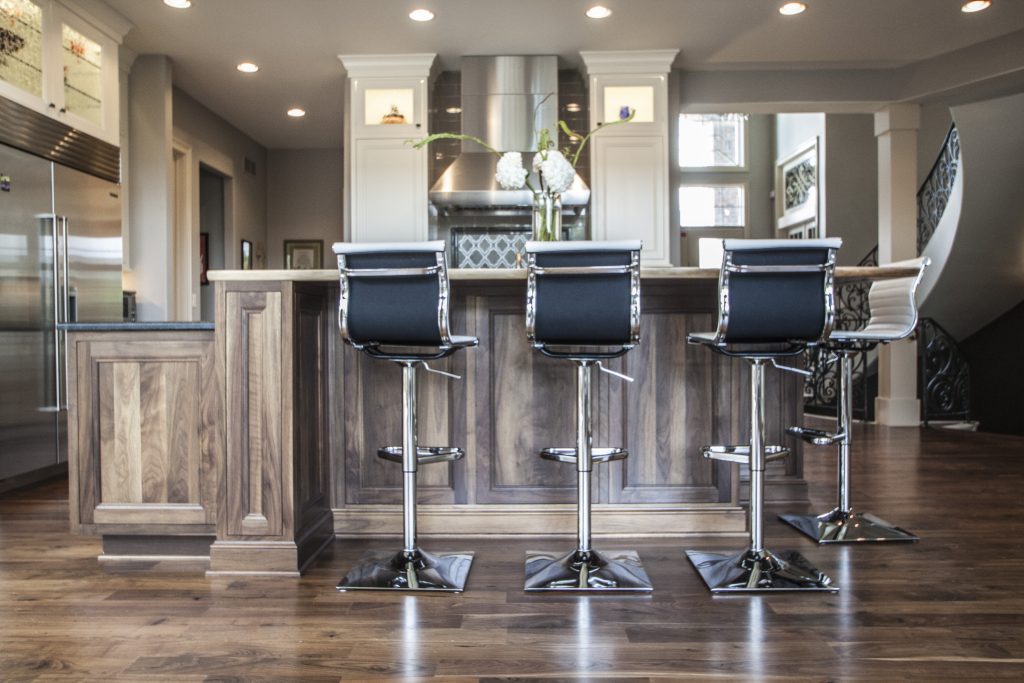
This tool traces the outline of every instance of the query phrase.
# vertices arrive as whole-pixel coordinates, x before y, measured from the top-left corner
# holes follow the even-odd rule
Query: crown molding
[[[349,55],[337,55],[350,78],[373,77],[428,77],[432,76],[437,54],[431,53],[414,53],[409,54]]]
[[[676,49],[663,49],[661,50],[612,51],[581,51],[580,55],[584,62],[588,75],[617,74],[667,74],[670,70],[680,51]]]
[[[59,0],[59,4],[80,17],[101,31],[120,45],[123,41],[124,36],[134,27],[132,23],[105,3],[98,0]]]

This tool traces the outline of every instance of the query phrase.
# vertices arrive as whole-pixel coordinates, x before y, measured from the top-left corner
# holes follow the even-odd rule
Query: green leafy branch
[[[571,163],[574,168],[576,167],[580,154],[591,137],[601,130],[610,126],[626,123],[632,121],[636,114],[636,109],[631,107],[629,117],[601,124],[584,136],[570,129],[564,120],[559,120],[558,124],[561,130],[571,139],[582,139],[572,158]]]

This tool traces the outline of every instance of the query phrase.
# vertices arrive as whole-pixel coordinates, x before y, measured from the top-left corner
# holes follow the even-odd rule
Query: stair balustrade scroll
[[[970,419],[970,376],[968,360],[951,335],[935,321],[929,318],[923,318],[919,321],[917,330],[920,367],[920,390],[922,417],[925,427],[931,421],[966,420]]]
[[[958,169],[958,163],[960,151],[960,142],[955,123],[948,132],[942,149],[932,168],[917,194],[918,215],[917,220],[917,254],[921,254],[933,235],[945,210]]]

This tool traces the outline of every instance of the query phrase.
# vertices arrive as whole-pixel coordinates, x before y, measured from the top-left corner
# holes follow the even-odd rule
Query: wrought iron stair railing
[[[929,318],[921,318],[917,326],[918,354],[920,366],[919,379],[919,394],[921,402],[922,419],[926,427],[932,421],[970,421],[970,371],[968,359],[952,336],[935,321]]]
[[[955,122],[948,132],[940,152],[928,175],[917,193],[917,253],[921,255],[932,237],[946,208],[958,170],[958,163],[960,151],[960,142]]]

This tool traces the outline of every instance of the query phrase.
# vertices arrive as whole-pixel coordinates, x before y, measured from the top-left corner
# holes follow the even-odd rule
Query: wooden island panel
[[[103,562],[147,566],[172,563],[204,564],[216,527],[219,464],[222,458],[222,382],[215,370],[213,331],[167,332],[83,332],[70,334],[70,352],[78,371],[69,375],[69,458],[71,523],[74,530],[101,534],[104,538]],[[178,542],[171,539],[190,536],[190,541]]]

